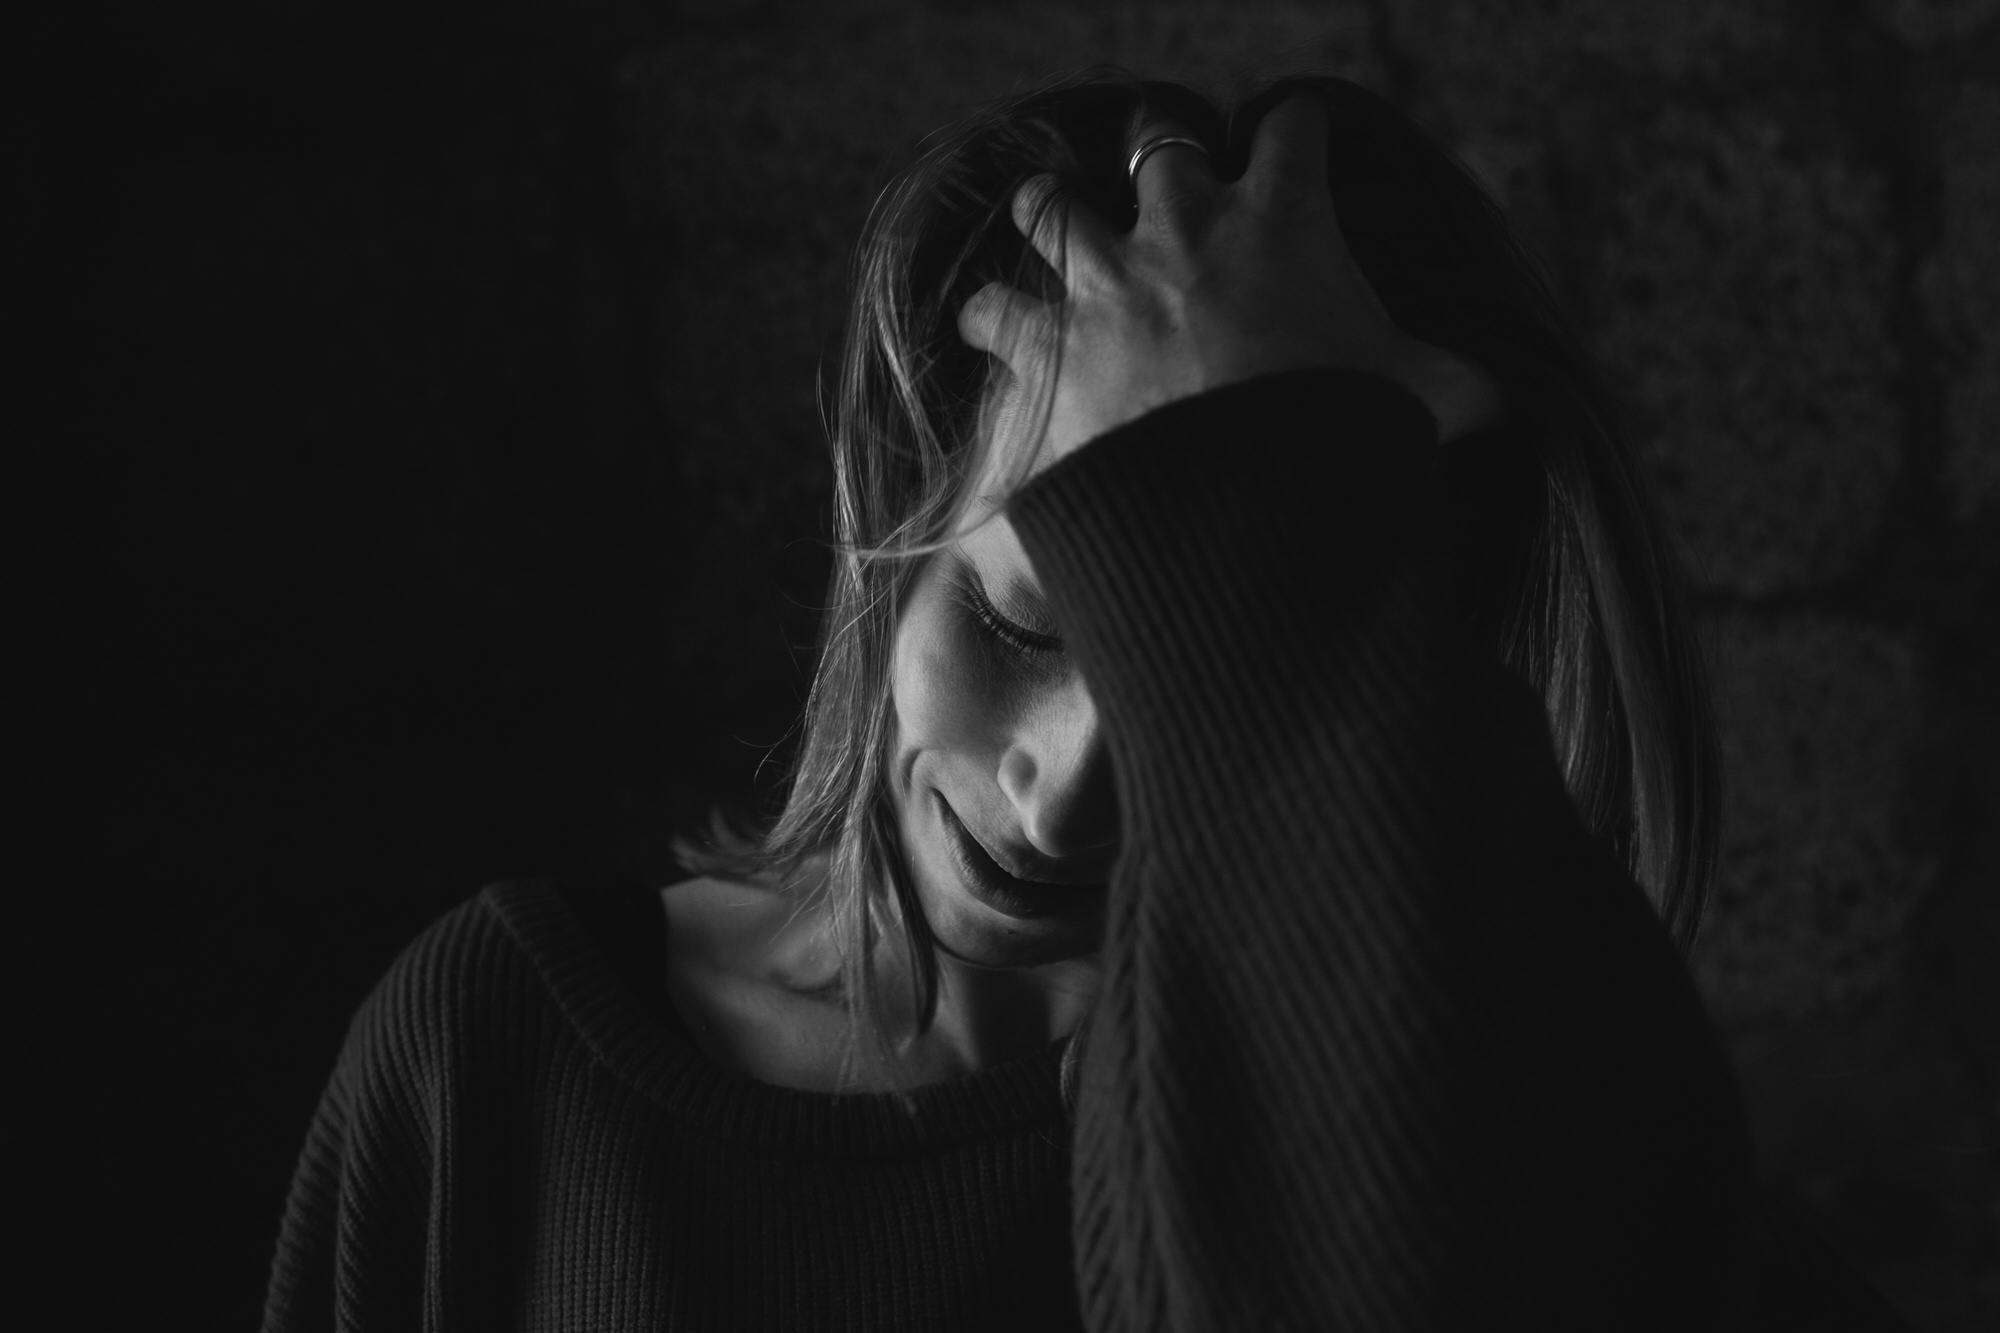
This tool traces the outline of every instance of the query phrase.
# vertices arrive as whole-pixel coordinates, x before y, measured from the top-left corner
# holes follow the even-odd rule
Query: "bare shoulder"
[[[661,895],[667,918],[669,936],[694,952],[714,957],[717,953],[740,954],[743,948],[759,939],[767,940],[784,926],[795,910],[791,897],[772,885],[749,880],[699,875],[662,888]]]
[[[816,997],[837,971],[838,957],[825,948],[794,894],[768,884],[709,876],[680,881],[661,890],[667,918],[668,991],[699,1046],[714,1060],[770,1084],[823,1091],[838,1086],[844,1027],[843,1011]]]
[[[661,891],[667,922],[669,968],[689,980],[727,978],[737,984],[768,984],[790,992],[811,992],[823,986],[838,964],[821,931],[817,913],[808,910],[809,897],[765,881],[703,875],[671,885]]]
[[[661,892],[669,903],[700,902],[706,904],[748,905],[763,900],[783,897],[782,891],[765,881],[712,875],[701,875],[677,881],[662,888]]]

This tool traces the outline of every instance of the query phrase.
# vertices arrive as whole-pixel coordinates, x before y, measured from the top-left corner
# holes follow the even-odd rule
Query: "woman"
[[[1748,1156],[1736,1090],[1675,949],[1692,941],[1714,852],[1714,756],[1702,677],[1653,510],[1536,271],[1472,181],[1385,103],[1339,80],[1282,83],[1225,119],[1188,91],[1103,74],[1012,100],[950,133],[886,193],[862,244],[835,431],[838,555],[822,654],[787,803],[771,828],[685,855],[702,875],[661,892],[577,879],[493,885],[415,943],[359,1014],[303,1153],[270,1287],[266,1326],[691,1328],[1726,1327],[1742,1319]]]

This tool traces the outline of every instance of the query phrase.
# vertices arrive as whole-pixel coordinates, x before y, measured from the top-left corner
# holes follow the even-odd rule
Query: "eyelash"
[[[1024,656],[1033,656],[1061,651],[1063,645],[1060,638],[1031,631],[1004,617],[993,605],[977,579],[967,576],[962,583],[968,609],[985,631],[1008,648]]]

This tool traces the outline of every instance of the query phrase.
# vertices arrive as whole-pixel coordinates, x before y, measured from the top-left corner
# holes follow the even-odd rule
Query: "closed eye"
[[[1060,637],[1036,632],[1018,624],[1000,613],[987,595],[981,582],[970,569],[966,568],[958,580],[967,609],[986,632],[1005,646],[1024,656],[1036,656],[1063,651],[1063,642]]]

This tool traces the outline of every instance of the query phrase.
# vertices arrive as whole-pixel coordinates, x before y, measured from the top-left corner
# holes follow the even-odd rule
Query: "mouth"
[[[940,792],[934,795],[947,851],[962,881],[978,901],[1003,915],[1019,920],[1039,920],[1049,918],[1086,918],[1102,911],[1109,886],[1103,883],[1047,883],[1022,880],[1006,872],[964,826]]]

